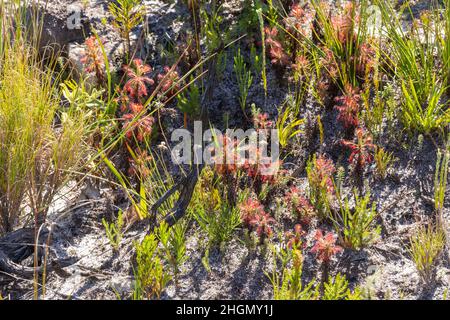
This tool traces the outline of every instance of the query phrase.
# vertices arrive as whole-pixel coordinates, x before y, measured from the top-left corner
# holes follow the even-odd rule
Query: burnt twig
[[[183,217],[190,202],[198,179],[205,165],[203,164],[193,166],[189,173],[158,199],[153,205],[151,209],[151,219],[149,231],[150,233],[156,224],[156,219],[158,210],[165,201],[177,191],[179,191],[179,196],[174,206],[168,214],[161,219],[170,226],[174,225],[177,221]],[[209,123],[208,107],[211,102],[216,81],[216,70],[215,66],[217,61],[217,57],[218,53],[225,49],[223,45],[218,48],[209,61],[207,68],[208,75],[203,95],[201,101],[201,112],[200,117],[203,125],[208,127]]]

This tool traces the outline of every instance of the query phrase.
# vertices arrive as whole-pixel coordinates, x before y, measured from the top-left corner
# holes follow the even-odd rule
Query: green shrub
[[[363,197],[358,196],[355,190],[354,194],[355,204],[353,210],[350,206],[347,197],[342,204],[340,200],[340,212],[336,217],[332,217],[337,233],[339,234],[343,245],[353,249],[360,249],[367,246],[379,237],[381,230],[380,226],[375,226],[375,221],[377,214],[375,202],[370,205],[370,193],[368,193]]]
[[[144,298],[151,299],[155,298],[159,299],[164,289],[171,279],[171,276],[166,271],[162,260],[160,257],[160,250],[158,246],[158,241],[154,233],[145,237],[141,244],[136,244],[136,264],[137,262],[135,273],[135,286],[134,299],[140,299]]]

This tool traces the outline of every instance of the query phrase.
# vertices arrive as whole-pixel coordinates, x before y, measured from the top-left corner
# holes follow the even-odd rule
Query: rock
[[[90,25],[89,21],[83,14],[81,6],[70,4],[65,0],[65,5],[55,6],[56,5],[49,6],[36,2],[32,2],[26,9],[26,14],[28,23],[33,25],[37,20],[40,25],[38,27],[42,28],[42,34],[39,40],[39,52],[51,55],[53,50],[57,50],[66,51],[68,44],[76,41],[83,42],[85,33],[89,31]],[[36,26],[32,26],[31,28],[36,29]]]
[[[84,67],[82,62],[81,61],[85,53],[85,50],[84,45],[76,43],[69,43],[67,47],[67,54],[69,62],[72,68],[76,73],[78,76],[84,73]]]

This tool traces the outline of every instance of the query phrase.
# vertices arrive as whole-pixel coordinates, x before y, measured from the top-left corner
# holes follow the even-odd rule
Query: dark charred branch
[[[204,163],[199,165],[194,165],[188,174],[185,176],[169,190],[159,199],[154,204],[151,209],[149,231],[152,233],[154,226],[164,221],[170,226],[174,225],[179,220],[185,215],[188,206],[191,200],[196,185],[200,175],[204,167]],[[203,126],[209,126],[209,122],[208,107],[212,101],[213,93],[216,81],[216,70],[217,54],[224,50],[223,44],[213,55],[210,59],[207,65],[207,78],[205,82],[206,87],[201,100],[201,112],[200,116]],[[177,191],[179,191],[179,196],[172,210],[157,223],[158,210],[165,201]]]
[[[77,262],[72,259],[66,259],[58,261],[53,261],[48,265],[43,265],[36,267],[30,267],[19,264],[32,255],[36,246],[35,241],[35,228],[22,228],[8,234],[1,238],[0,239],[0,275],[7,275],[16,276],[24,278],[32,278],[35,273],[42,274],[44,271],[48,272],[69,266]],[[43,228],[40,233],[39,240],[37,244],[38,252],[38,261],[42,260],[44,253],[43,249],[48,238],[49,232],[47,229]]]

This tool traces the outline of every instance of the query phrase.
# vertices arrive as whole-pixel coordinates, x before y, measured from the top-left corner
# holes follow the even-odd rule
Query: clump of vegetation
[[[304,123],[304,119],[296,119],[296,115],[292,107],[288,105],[282,112],[281,108],[279,111],[279,115],[276,122],[276,127],[278,130],[278,136],[280,145],[282,148],[286,148],[288,144],[292,139],[304,131],[299,127]]]
[[[410,238],[410,252],[417,269],[420,275],[425,282],[428,282],[432,280],[434,268],[437,262],[437,260],[444,248],[445,244],[445,234],[441,226],[433,227],[431,224],[425,227],[421,226]]]
[[[309,225],[312,219],[316,216],[316,212],[314,208],[308,199],[302,193],[297,187],[291,187],[290,191],[286,194],[285,198],[287,203],[292,211],[294,217],[299,219],[304,225]]]
[[[241,218],[244,224],[251,230],[255,230],[258,237],[262,240],[269,237],[273,235],[273,231],[271,226],[275,221],[267,212],[266,214],[264,207],[256,200],[249,199],[240,205]]]
[[[272,247],[272,251],[274,266],[271,273],[265,272],[272,284],[273,288],[273,295],[275,300],[314,300],[318,298],[319,294],[318,289],[314,287],[314,280],[304,285],[302,281],[303,261],[304,258],[301,249],[302,240],[298,239],[294,242],[289,239],[287,243],[291,244],[285,249],[281,248]],[[281,271],[280,273],[277,268],[278,264]],[[299,236],[297,231],[297,236]]]
[[[339,273],[334,277],[329,276],[328,282],[324,283],[324,292],[322,300],[362,300],[361,290],[357,288],[352,292],[349,288],[348,282],[345,276],[344,276]]]
[[[185,239],[186,226],[180,223],[170,228],[168,227],[167,223],[163,222],[155,232],[156,235],[162,246],[164,254],[165,259],[170,265],[172,269],[173,276],[177,286],[181,265],[187,260],[186,251],[186,244]]]
[[[433,13],[425,12],[412,23],[409,32],[402,28],[401,14],[410,10],[409,6],[404,6],[397,12],[392,5],[382,1],[375,1],[379,8],[383,23],[386,28],[389,45],[383,56],[387,67],[386,71],[394,73],[401,81],[401,87],[404,98],[402,102],[402,121],[407,129],[424,133],[429,133],[443,128],[448,121],[448,112],[442,102],[442,98],[448,84],[447,72],[448,60],[448,46],[443,39],[448,39],[448,32],[443,35],[435,28],[442,23],[436,11]],[[448,16],[444,16],[444,25],[448,25]],[[446,3],[444,11],[449,12],[448,3]],[[434,51],[437,50],[437,57]]]
[[[308,283],[304,284],[302,280],[302,276],[304,256],[302,250],[304,249],[303,242],[303,233],[300,225],[295,225],[294,232],[286,233],[286,248],[271,247],[273,258],[273,268],[271,273],[266,272],[273,286],[274,300],[361,300],[362,296],[359,288],[355,288],[352,292],[349,288],[349,284],[345,276],[339,273],[334,277],[324,277],[328,280],[323,283],[323,289],[322,293],[315,278]],[[343,249],[335,245],[336,239],[332,233],[328,233],[324,236],[320,230],[316,233],[316,244],[311,250],[312,253],[316,253],[321,262],[328,265],[332,257]]]
[[[387,176],[389,167],[398,159],[394,158],[394,157],[392,153],[386,151],[382,148],[378,147],[376,150],[374,157],[375,162],[376,166],[377,172],[381,179],[385,179]]]
[[[220,196],[225,190],[222,189],[221,180],[216,180],[211,176],[212,172],[208,172],[202,178],[202,183],[197,186],[198,190],[198,198],[194,199],[192,206],[193,214],[200,227],[206,232],[210,245],[217,245],[222,247],[229,241],[230,241],[236,228],[241,224],[241,220],[239,208],[234,204],[232,203],[233,199],[224,199]]]

